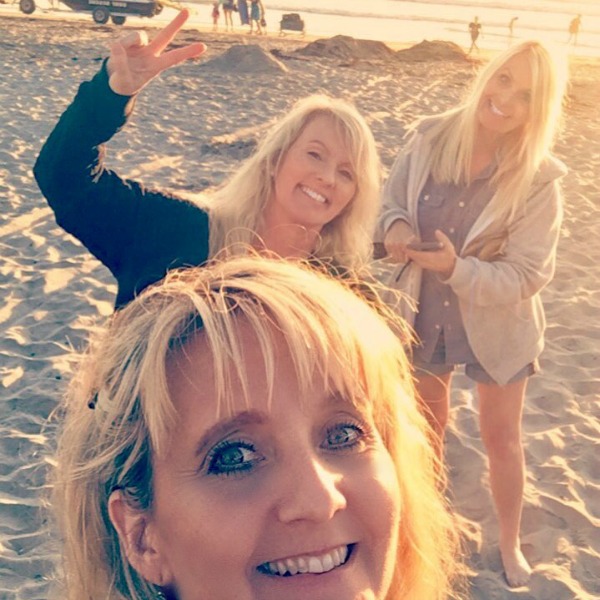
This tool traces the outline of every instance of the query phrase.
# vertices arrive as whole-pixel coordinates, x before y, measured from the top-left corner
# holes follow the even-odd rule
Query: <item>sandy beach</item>
[[[82,82],[95,74],[111,40],[124,30],[115,26],[15,16],[0,18],[2,62],[0,148],[0,383],[0,600],[44,600],[50,598],[58,547],[44,510],[45,478],[51,459],[56,425],[44,424],[70,381],[72,349],[83,349],[88,328],[102,323],[111,312],[116,289],[110,273],[56,223],[30,172],[42,143]],[[542,373],[531,379],[523,422],[528,471],[522,532],[524,551],[535,570],[528,586],[511,591],[504,581],[497,544],[497,528],[489,490],[486,459],[479,433],[474,387],[462,373],[456,377],[447,458],[451,468],[451,498],[467,531],[466,549],[470,576],[470,597],[476,600],[592,600],[600,597],[600,105],[600,59],[576,58],[571,63],[572,86],[566,109],[566,124],[555,152],[571,169],[564,180],[565,216],[555,279],[543,293],[548,323],[546,348],[541,358]],[[262,129],[300,97],[317,91],[352,99],[372,126],[386,171],[400,148],[405,128],[416,116],[441,112],[457,103],[477,66],[465,59],[438,60],[428,51],[402,58],[379,45],[328,43],[317,56],[302,50],[308,42],[295,37],[220,35],[186,29],[177,39],[179,44],[202,39],[210,45],[206,57],[163,74],[140,95],[133,121],[110,143],[108,165],[153,187],[191,194],[223,181],[253,149]]]

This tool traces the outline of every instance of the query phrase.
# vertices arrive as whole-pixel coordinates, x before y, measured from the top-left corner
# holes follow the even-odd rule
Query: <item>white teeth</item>
[[[324,203],[328,200],[326,198],[317,192],[307,187],[303,186],[301,188],[303,192],[316,201],[320,203]]]
[[[324,568],[321,562],[321,560],[315,557],[310,557],[308,561],[308,565],[309,573],[320,573],[324,572]]]
[[[288,559],[284,562],[286,562],[287,571],[290,575],[294,575],[298,573],[298,566],[296,562],[290,559]]]
[[[326,572],[331,570],[336,566],[331,552],[322,559],[322,563],[323,571]]]
[[[295,558],[291,558],[265,563],[259,566],[259,571],[273,575],[284,576],[288,574],[291,576],[298,574],[310,573],[319,574],[330,571],[346,562],[349,551],[348,546],[344,546],[335,549],[320,556],[306,556]]]
[[[506,117],[506,115],[501,111],[490,101],[490,105],[491,111],[495,114],[499,116]]]
[[[307,560],[301,557],[297,559],[298,567],[298,572],[301,573],[307,573],[308,571],[308,565]]]

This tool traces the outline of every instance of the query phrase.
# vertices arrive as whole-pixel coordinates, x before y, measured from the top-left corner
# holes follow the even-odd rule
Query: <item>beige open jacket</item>
[[[545,317],[539,293],[550,281],[554,274],[556,251],[562,217],[562,203],[559,180],[566,172],[564,164],[549,155],[537,172],[526,201],[525,209],[511,222],[499,222],[493,218],[494,198],[485,208],[468,233],[463,247],[456,249],[458,257],[454,271],[444,282],[456,293],[467,337],[474,353],[480,363],[497,383],[504,384],[521,369],[539,356],[544,344]],[[430,155],[428,143],[422,134],[427,127],[426,122],[395,161],[383,191],[382,209],[375,238],[375,242],[383,242],[385,234],[393,222],[399,219],[406,221],[418,235],[417,210],[418,199],[430,173]],[[411,263],[398,283],[394,281],[402,265],[392,271],[387,284],[400,287],[416,301],[419,296],[422,269]]]

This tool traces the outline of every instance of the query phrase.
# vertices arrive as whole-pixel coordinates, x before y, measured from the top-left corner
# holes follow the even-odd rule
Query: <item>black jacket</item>
[[[170,269],[186,266],[199,266],[207,261],[209,253],[209,220],[206,212],[194,204],[164,193],[148,190],[135,181],[125,180],[103,166],[104,144],[124,126],[133,107],[134,99],[113,93],[108,84],[108,76],[105,64],[91,81],[81,84],[75,99],[62,116],[43,147],[34,167],[34,175],[42,192],[53,210],[58,224],[81,241],[113,274],[119,284],[115,307],[122,307],[146,287],[162,279]]]

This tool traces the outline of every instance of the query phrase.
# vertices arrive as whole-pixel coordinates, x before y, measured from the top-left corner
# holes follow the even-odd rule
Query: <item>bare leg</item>
[[[521,438],[521,421],[527,378],[504,386],[493,384],[477,384],[480,398],[480,419],[481,435],[489,456],[490,482],[499,522],[500,540],[500,550],[507,580],[511,587],[520,587],[528,582],[532,569],[521,552],[519,537],[525,479],[525,461]]]
[[[423,407],[423,411],[433,431],[432,445],[440,461],[443,459],[444,438],[446,425],[448,421],[450,397],[450,385],[452,372],[439,376],[419,374],[416,379],[416,388],[419,399]]]

